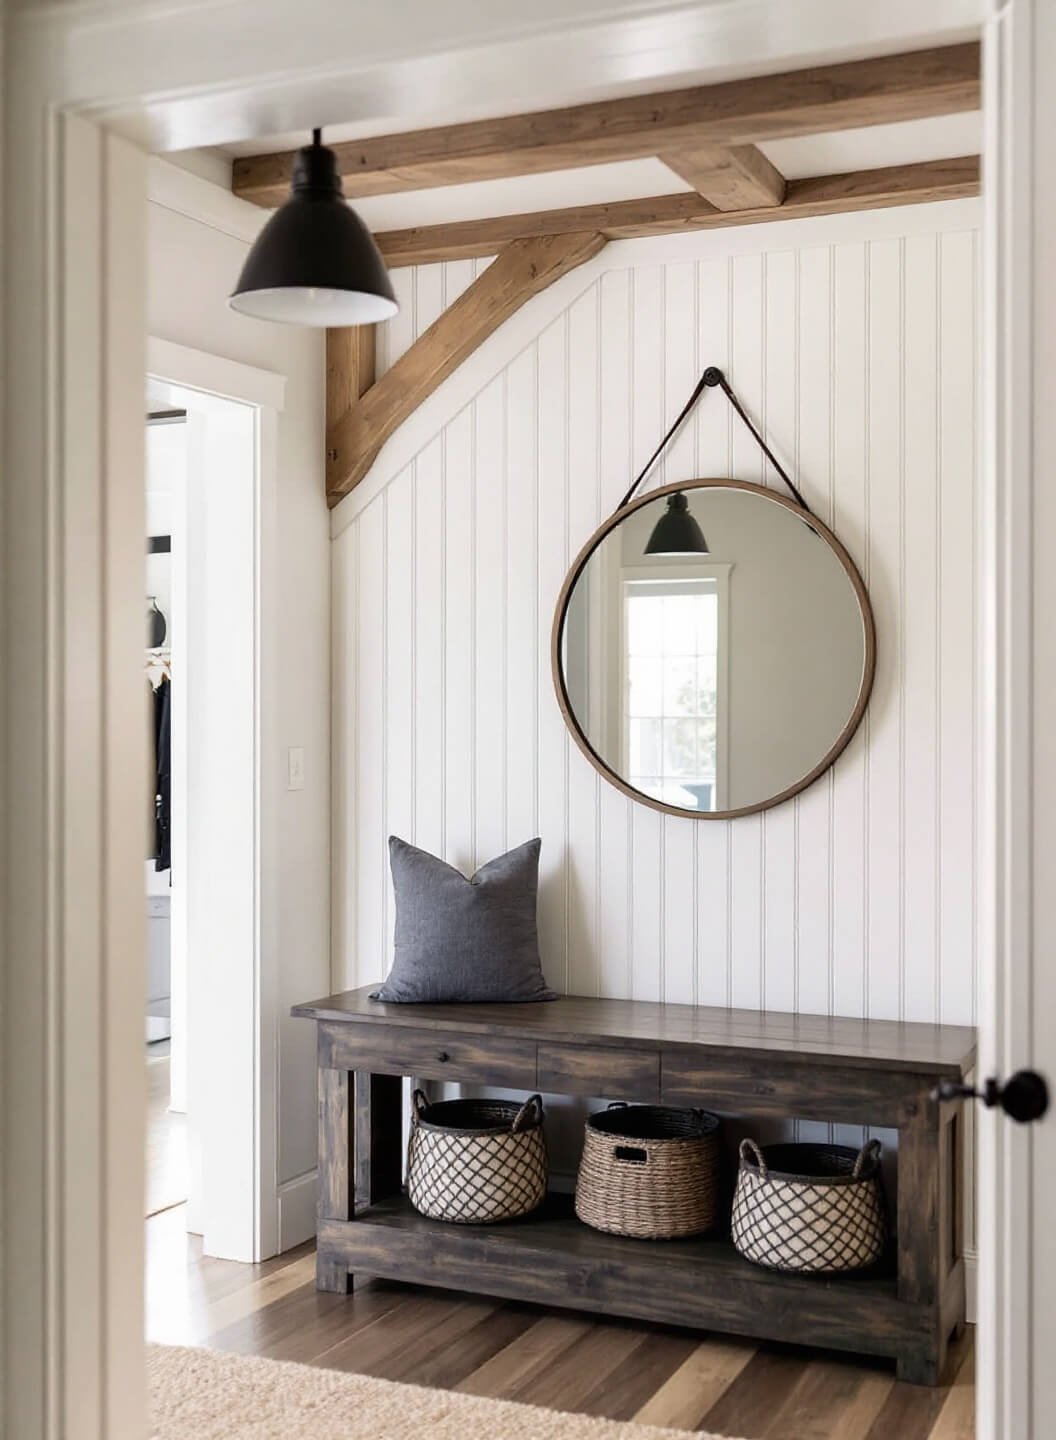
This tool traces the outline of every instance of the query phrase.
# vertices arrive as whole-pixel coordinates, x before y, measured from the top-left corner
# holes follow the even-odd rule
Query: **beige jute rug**
[[[208,1350],[148,1345],[148,1370],[154,1440],[332,1440],[687,1440],[687,1432],[555,1412],[537,1407],[426,1388],[317,1367]],[[721,1440],[698,1431],[694,1440]]]

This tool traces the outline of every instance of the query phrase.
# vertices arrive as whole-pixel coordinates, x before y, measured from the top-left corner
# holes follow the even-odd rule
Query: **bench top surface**
[[[545,1042],[584,1045],[608,1045],[632,1049],[697,1048],[711,1052],[733,1051],[843,1066],[863,1066],[920,1073],[966,1074],[975,1064],[976,1034],[971,1027],[743,1010],[644,1001],[565,996],[551,1002],[522,1004],[385,1004],[369,999],[372,985],[295,1006],[292,1015],[321,1021],[402,1026],[441,1032],[516,1037]]]

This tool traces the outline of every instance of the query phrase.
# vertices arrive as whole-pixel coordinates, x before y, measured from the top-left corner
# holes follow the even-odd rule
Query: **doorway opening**
[[[146,463],[147,535],[146,669],[150,687],[153,793],[146,864],[148,923],[148,1140],[147,1217],[173,1211],[172,1230],[199,1236],[205,1254],[250,1261],[262,1253],[261,1174],[271,1163],[262,1101],[260,860],[258,763],[260,406],[181,382],[187,371],[176,356],[165,377],[149,376]]]
[[[147,825],[148,840],[145,870],[147,909],[147,999],[145,1031],[147,1062],[148,1128],[146,1211],[148,1218],[188,1202],[185,1025],[186,951],[182,944],[174,954],[172,942],[172,775],[173,629],[180,624],[173,607],[172,545],[174,510],[185,503],[187,456],[187,411],[167,405],[162,395],[153,399],[149,385],[146,442],[146,674],[149,687],[150,767],[153,782]],[[173,996],[175,991],[178,1030],[173,1057]]]

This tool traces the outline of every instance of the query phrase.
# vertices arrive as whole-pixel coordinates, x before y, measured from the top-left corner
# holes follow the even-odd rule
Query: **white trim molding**
[[[207,741],[175,749],[174,764],[189,752],[197,758],[193,774],[202,776],[213,739],[240,734],[239,752],[251,756],[251,796],[228,768],[208,770],[217,784],[187,795],[185,835],[173,838],[184,846],[192,833],[199,837],[179,866],[187,880],[174,890],[174,937],[192,934],[237,936],[222,971],[195,966],[195,955],[222,947],[207,942],[190,947],[187,1035],[173,1038],[189,1058],[191,1102],[188,1115],[194,1221],[207,1255],[259,1262],[282,1249],[279,1193],[279,973],[276,858],[279,847],[278,781],[264,758],[277,753],[279,666],[273,585],[276,552],[277,418],[285,403],[286,376],[151,336],[147,350],[148,374],[167,383],[174,400],[187,405],[198,425],[200,451],[188,480],[217,453],[227,465],[234,436],[230,401],[255,409],[251,484],[228,488],[227,506],[202,506],[187,515],[203,568],[212,554],[234,556],[248,536],[249,551],[242,551],[240,608],[251,620],[255,643],[249,665],[220,685],[199,684],[184,702]],[[201,610],[185,638],[203,679],[207,664],[233,670],[211,646],[214,626]],[[249,843],[235,846],[219,841],[216,854],[208,853],[221,822],[238,826]],[[232,565],[225,564],[212,593],[229,581]],[[205,1113],[193,1100],[203,1094],[214,1097]],[[254,857],[251,873],[242,862],[248,849]],[[218,419],[219,433],[211,438],[211,414]]]
[[[280,412],[285,408],[286,376],[152,336],[147,342],[147,372],[150,376],[193,390]]]

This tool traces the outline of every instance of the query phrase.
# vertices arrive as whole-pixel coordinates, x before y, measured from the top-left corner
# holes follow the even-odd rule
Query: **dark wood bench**
[[[318,1288],[347,1293],[353,1272],[652,1321],[892,1357],[900,1379],[939,1384],[951,1335],[965,1323],[965,1279],[961,1235],[961,1105],[937,1105],[930,1093],[941,1078],[962,1079],[975,1063],[975,1038],[972,1029],[571,997],[547,1004],[400,1006],[373,1003],[366,988],[295,1007],[292,1014],[317,1021],[319,1081]],[[505,1226],[460,1227],[429,1221],[415,1213],[402,1193],[401,1078],[405,1076],[709,1108],[734,1116],[797,1118],[898,1128],[897,1217],[894,1265],[846,1277],[793,1277],[755,1267],[738,1256],[724,1230],[688,1241],[648,1242],[609,1236],[582,1226],[558,1196],[538,1215]]]

